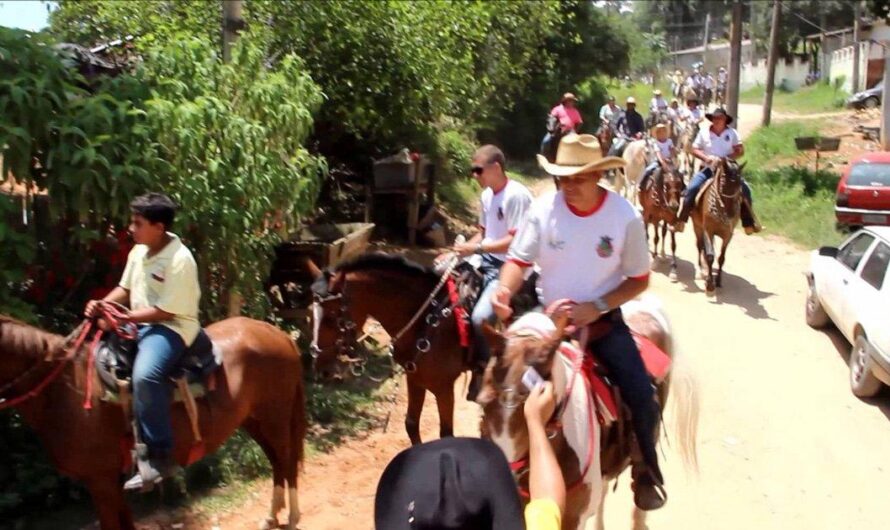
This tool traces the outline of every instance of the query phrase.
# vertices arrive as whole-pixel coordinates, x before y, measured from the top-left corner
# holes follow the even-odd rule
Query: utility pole
[[[710,35],[710,31],[711,15],[709,11],[706,15],[704,30],[702,61],[704,65],[707,61],[707,54],[709,42]]]
[[[245,26],[242,14],[242,0],[222,0],[223,15],[222,26],[222,45],[223,61],[227,63],[231,60],[231,49],[239,34],[243,30]]]
[[[861,1],[857,0],[854,3],[853,45],[853,59],[852,82],[851,93],[856,93],[860,91],[860,35]]]
[[[775,73],[778,56],[778,37],[781,18],[781,5],[780,0],[773,0],[773,9],[770,36],[770,45],[767,68],[767,76],[763,107],[763,112],[761,125],[765,127],[770,125],[773,96],[775,85]]]
[[[883,100],[881,107],[881,138],[882,150],[886,151],[890,150],[890,122],[890,104]],[[890,54],[887,47],[884,47],[884,59],[883,86],[890,86]]]
[[[740,0],[734,0],[732,6],[732,14],[730,32],[730,40],[731,52],[729,74],[727,90],[727,102],[726,109],[729,114],[733,116],[738,116],[739,85],[740,79],[741,55],[742,31],[742,5]]]

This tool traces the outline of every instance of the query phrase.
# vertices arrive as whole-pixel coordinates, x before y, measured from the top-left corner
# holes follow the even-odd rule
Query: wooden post
[[[711,15],[709,11],[706,15],[704,30],[702,61],[703,65],[706,65],[707,61],[707,55],[710,33]]]
[[[223,61],[227,63],[231,60],[231,47],[237,39],[240,32],[244,27],[244,22],[242,14],[242,0],[222,0],[223,13],[222,28],[222,47]]]
[[[861,1],[855,0],[854,5],[853,45],[853,67],[851,85],[851,93],[856,93],[860,91],[860,35]]]
[[[761,125],[765,127],[770,125],[773,96],[775,85],[775,73],[778,56],[778,36],[781,19],[781,4],[779,0],[773,0],[773,9],[770,36],[770,45],[767,68],[767,76],[763,107],[763,112]]]
[[[732,14],[730,34],[731,55],[727,91],[727,103],[726,108],[728,113],[734,117],[738,115],[739,91],[741,56],[742,30],[742,5],[740,0],[734,0],[732,6]]]

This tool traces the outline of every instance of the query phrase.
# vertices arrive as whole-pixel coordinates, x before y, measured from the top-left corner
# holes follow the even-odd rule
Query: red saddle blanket
[[[601,425],[617,420],[619,413],[618,407],[611,387],[597,371],[597,363],[594,355],[583,355],[581,351],[574,343],[564,342],[560,348],[560,353],[569,359],[580,372],[587,382],[597,404],[597,414]],[[634,333],[633,335],[649,375],[656,381],[661,381],[667,376],[671,365],[671,357],[653,342],[645,337]]]

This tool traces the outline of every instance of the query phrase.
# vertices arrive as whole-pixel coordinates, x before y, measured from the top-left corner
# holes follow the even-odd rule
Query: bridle
[[[94,352],[104,332],[95,325],[99,318],[106,320],[111,328],[122,337],[132,339],[136,338],[136,332],[135,325],[126,320],[125,314],[120,305],[104,301],[99,304],[97,310],[99,317],[85,320],[70,334],[63,341],[63,345],[71,344],[71,338],[76,337],[70,348],[66,348],[66,354],[62,359],[44,358],[45,362],[57,362],[56,366],[42,379],[34,386],[28,390],[9,398],[0,398],[0,410],[15,407],[41,394],[53,381],[59,377],[70,361],[74,360],[84,344],[91,331],[95,330],[88,353],[86,388],[86,397],[83,407],[88,410],[92,407],[90,398],[92,387],[93,364]],[[42,363],[38,362],[26,369],[20,374],[0,387],[0,396],[21,383],[42,367]]]
[[[336,350],[338,358],[345,357],[350,365],[350,372],[357,377],[363,376],[368,358],[366,350],[365,355],[355,356],[356,350],[365,350],[361,343],[368,335],[357,336],[358,326],[351,316],[346,290],[348,284],[344,277],[343,286],[339,293],[328,294],[324,296],[316,294],[311,309],[313,321],[313,333],[310,349],[313,373],[317,360],[321,354],[332,349]],[[389,357],[394,359],[395,346],[409,330],[413,328],[424,314],[425,334],[415,342],[415,353],[412,359],[400,364],[408,374],[416,372],[420,357],[431,350],[430,330],[438,328],[442,321],[452,316],[459,301],[452,297],[442,304],[439,299],[439,294],[448,283],[453,280],[452,273],[460,261],[454,258],[442,274],[440,279],[425,301],[406,324],[392,337],[388,350]],[[341,335],[332,346],[325,348],[319,347],[319,339],[321,324],[324,318],[324,304],[336,300],[340,301],[337,327]]]

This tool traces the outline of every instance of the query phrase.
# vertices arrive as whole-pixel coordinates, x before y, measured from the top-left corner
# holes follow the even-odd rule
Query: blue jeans
[[[140,327],[138,337],[138,349],[133,372],[133,394],[136,419],[142,441],[148,447],[150,456],[161,456],[170,452],[173,447],[173,436],[170,415],[172,388],[169,377],[184,353],[186,346],[181,336],[170,328],[157,324]]]
[[[496,316],[491,302],[491,298],[498,286],[498,275],[503,262],[486,253],[483,257],[483,263],[480,270],[484,278],[482,291],[471,314],[471,321],[473,328],[474,364],[479,367],[486,366],[490,357],[490,347],[482,330],[484,323],[495,324]]]
[[[658,408],[654,398],[654,388],[639,351],[629,329],[623,319],[619,309],[603,318],[612,320],[612,327],[604,336],[590,341],[586,350],[591,351],[608,371],[608,377],[619,389],[621,398],[631,411],[631,421],[644,461],[651,470],[661,479],[655,442],[655,432],[659,416]]]
[[[687,187],[685,197],[686,201],[694,201],[702,187],[709,179],[713,177],[713,171],[709,168],[704,168],[694,175]],[[749,203],[753,204],[753,199],[750,187],[746,181],[742,179],[741,187],[743,195],[747,199]]]

